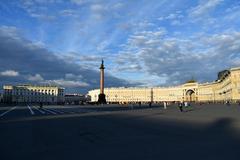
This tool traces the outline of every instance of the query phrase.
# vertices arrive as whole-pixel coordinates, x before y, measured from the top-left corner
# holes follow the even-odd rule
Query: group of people
[[[182,111],[183,113],[183,107],[190,107],[192,105],[188,102],[179,102],[178,106],[181,113]]]
[[[180,111],[183,112],[183,107],[190,107],[191,106],[189,102],[179,102],[178,105]],[[167,102],[163,102],[163,105],[164,109],[168,109],[167,108],[168,103]]]

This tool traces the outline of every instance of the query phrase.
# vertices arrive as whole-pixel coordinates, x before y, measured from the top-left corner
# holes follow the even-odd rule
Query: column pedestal
[[[105,94],[99,94],[98,99],[98,103],[101,104],[106,104],[106,98]]]

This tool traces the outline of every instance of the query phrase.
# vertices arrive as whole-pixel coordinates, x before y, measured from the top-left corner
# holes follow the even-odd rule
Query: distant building
[[[17,86],[9,85],[4,85],[3,88],[4,92],[3,93],[3,99],[4,103],[15,103],[19,104],[24,103],[39,103],[41,102],[45,104],[60,104],[64,103],[64,88],[59,87],[55,86],[48,86],[28,85],[15,85]]]
[[[65,94],[64,98],[65,96],[65,104],[72,104],[76,105],[85,103],[87,100],[86,96],[81,94]]]
[[[137,103],[141,102],[145,103],[152,102],[158,103],[159,102],[171,102],[176,101],[181,102],[185,101],[198,102],[224,102],[228,101],[232,102],[236,102],[240,101],[240,68],[231,68],[233,69],[223,71],[218,73],[218,78],[215,82],[207,83],[203,83],[201,84],[193,80],[191,80],[182,85],[169,87],[139,88],[141,87],[131,88],[122,87],[120,88],[105,88],[106,99],[108,103]],[[95,89],[88,92],[88,94],[91,98],[91,102],[97,102],[100,91],[99,89]]]

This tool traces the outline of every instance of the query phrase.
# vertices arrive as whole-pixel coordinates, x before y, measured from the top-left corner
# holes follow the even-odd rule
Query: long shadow
[[[129,110],[136,110],[143,109],[158,108],[163,106],[160,105],[151,105],[153,106],[146,105],[142,105],[140,106],[136,105],[130,106],[132,105],[124,106],[114,106],[108,105],[104,106],[98,105],[99,106],[83,107],[80,108],[84,109],[88,109],[98,111],[114,111]]]
[[[240,155],[239,151],[240,145],[240,141],[231,125],[234,120],[225,118],[217,120],[215,123],[204,126],[192,125],[183,123],[164,120],[151,120],[151,114],[148,114],[149,118],[136,116],[118,115],[103,115],[50,120],[46,121],[40,121],[20,122],[0,124],[1,159],[33,159],[37,160],[56,159],[60,160],[65,159],[115,159],[140,159],[144,160],[149,159],[182,159],[201,160],[206,159],[213,160],[240,159]]]

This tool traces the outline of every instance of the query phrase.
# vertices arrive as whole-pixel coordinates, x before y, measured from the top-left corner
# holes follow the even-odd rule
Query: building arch
[[[185,96],[186,94],[186,99],[185,97],[186,101],[193,102],[194,102],[196,98],[195,99],[196,96],[195,91],[193,89],[189,89],[187,90]]]

